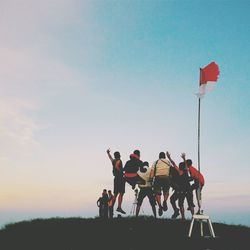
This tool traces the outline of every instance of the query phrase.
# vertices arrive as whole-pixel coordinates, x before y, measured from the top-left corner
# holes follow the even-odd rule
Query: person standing
[[[167,201],[169,196],[170,182],[170,170],[171,166],[170,162],[166,160],[166,156],[164,152],[160,152],[159,155],[159,159],[153,164],[150,175],[150,179],[154,179],[153,184],[154,182],[153,187],[156,197],[156,201],[159,207],[158,213],[160,217],[161,215],[162,217],[163,211],[167,211],[168,207],[167,206]],[[163,192],[163,202],[161,205],[161,196]]]
[[[108,156],[112,163],[113,169],[114,183],[114,187],[113,194],[114,192],[113,207],[114,207],[116,200],[117,196],[118,198],[118,205],[116,211],[122,213],[122,214],[126,214],[126,213],[122,208],[123,194],[124,196],[125,190],[125,180],[123,174],[123,166],[120,154],[118,151],[114,152],[114,158],[112,157],[110,153],[110,149],[109,149],[105,152],[107,152]]]
[[[109,218],[113,218],[113,207],[114,195],[113,195],[111,190],[108,190],[108,216]]]
[[[205,183],[204,177],[201,173],[201,172],[197,170],[193,165],[192,167],[192,161],[191,159],[187,159],[186,161],[185,155],[183,152],[182,157],[183,159],[189,172],[190,176],[194,182],[191,186],[192,192],[192,196],[193,194],[193,190],[195,190],[198,207],[197,215],[198,214],[200,214],[201,210],[201,192]]]
[[[108,216],[108,196],[107,191],[108,190],[104,189],[102,194],[102,198],[103,214],[103,218],[106,218],[107,220]]]
[[[103,216],[103,208],[102,204],[103,206],[102,201],[102,196],[98,198],[100,199],[97,200],[97,206],[99,209],[99,217],[102,218]]]
[[[105,189],[103,189],[102,195],[97,201],[97,205],[99,208],[99,217],[102,218],[108,218],[108,197],[107,190]]]

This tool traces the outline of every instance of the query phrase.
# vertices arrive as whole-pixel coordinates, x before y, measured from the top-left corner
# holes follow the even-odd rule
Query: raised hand
[[[182,152],[181,157],[185,162],[185,155],[186,157],[185,153],[183,153]]]

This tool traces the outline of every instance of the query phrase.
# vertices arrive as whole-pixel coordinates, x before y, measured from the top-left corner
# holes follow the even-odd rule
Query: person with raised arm
[[[191,192],[192,194],[191,186],[189,182],[190,180],[188,173],[188,170],[184,162],[181,162],[179,165],[179,169],[176,164],[172,159],[169,152],[166,153],[166,154],[169,160],[172,164],[175,169],[178,173],[179,174],[178,183],[178,189],[176,189],[176,193],[174,197],[173,199],[172,197],[172,202],[173,202],[175,198],[175,202],[178,198],[178,203],[181,214],[182,219],[185,219],[184,200],[187,199],[188,205],[190,209],[191,214],[193,215],[194,213],[194,207],[192,197],[193,199]],[[177,210],[175,210],[175,212],[173,216],[172,215],[173,219],[177,214]],[[183,153],[181,156],[182,157]]]
[[[193,190],[195,190],[198,207],[197,215],[201,213],[201,191],[205,183],[204,177],[199,170],[198,170],[193,166],[192,165],[192,161],[191,159],[187,159],[186,161],[186,156],[184,152],[182,155],[182,157],[189,172],[190,176],[194,182],[191,186],[192,192],[192,196],[193,194]]]
[[[126,214],[126,213],[122,208],[122,206],[123,196],[125,192],[125,180],[123,174],[123,166],[120,154],[118,151],[114,152],[114,158],[112,157],[110,153],[110,149],[109,149],[105,152],[107,152],[108,156],[112,163],[113,169],[114,183],[114,187],[113,194],[114,192],[113,207],[115,204],[117,196],[118,198],[118,205],[116,211],[122,213],[122,214]]]

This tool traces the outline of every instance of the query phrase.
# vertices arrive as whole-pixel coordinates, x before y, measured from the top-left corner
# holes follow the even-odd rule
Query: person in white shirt
[[[154,217],[156,218],[156,209],[155,205],[156,205],[154,193],[152,187],[152,183],[150,179],[151,168],[149,166],[148,168],[148,163],[146,163],[144,168],[146,171],[147,172],[143,172],[139,171],[137,172],[140,177],[145,181],[145,184],[138,184],[140,191],[138,195],[136,211],[136,217],[138,217],[141,206],[144,199],[147,196],[151,205]],[[146,167],[147,165],[147,169]]]

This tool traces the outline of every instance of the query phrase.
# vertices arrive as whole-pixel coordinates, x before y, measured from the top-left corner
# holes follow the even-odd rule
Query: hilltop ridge
[[[207,249],[214,250],[219,249],[236,250],[249,249],[250,241],[250,227],[213,223],[215,233],[217,237],[213,239],[205,237],[201,238],[199,235],[199,224],[195,225],[192,238],[187,238],[190,220],[183,221],[181,220],[157,219],[150,217],[128,218],[115,218],[111,220],[105,220],[98,218],[60,218],[38,219],[11,224],[6,225],[0,232],[0,241],[1,249],[6,250],[55,250],[106,249],[128,250],[151,249],[182,249],[203,250]],[[204,225],[205,235],[209,233]]]

